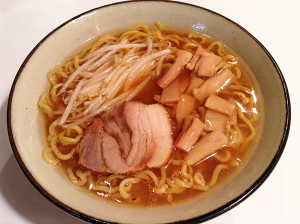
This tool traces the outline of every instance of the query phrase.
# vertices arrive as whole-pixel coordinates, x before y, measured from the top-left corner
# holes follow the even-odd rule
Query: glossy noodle
[[[63,64],[58,65],[48,73],[48,79],[51,85],[50,89],[42,94],[39,101],[39,106],[46,115],[47,125],[47,137],[48,145],[42,153],[43,159],[50,164],[63,167],[70,181],[77,186],[82,186],[86,189],[119,202],[128,202],[148,206],[175,202],[209,190],[221,180],[244,162],[243,157],[256,135],[256,124],[259,118],[256,93],[247,73],[239,66],[239,60],[236,55],[230,53],[221,42],[215,41],[204,34],[175,32],[168,30],[160,23],[156,23],[156,29],[150,29],[147,25],[140,24],[118,35],[103,35],[92,44],[82,50],[70,60]],[[99,173],[78,164],[80,145],[86,130],[97,117],[109,110],[130,101],[141,101],[146,104],[158,103],[164,106],[169,114],[172,125],[172,135],[174,140],[172,157],[163,166],[143,169],[137,172],[119,173]],[[229,118],[221,131],[229,141],[219,149],[191,165],[186,158],[186,154],[190,153],[190,147],[185,151],[176,146],[184,128],[187,115],[181,119],[176,111],[178,101],[162,101],[163,89],[156,85],[159,81],[176,62],[179,50],[194,54],[199,46],[203,48],[203,52],[218,56],[221,60],[214,66],[213,77],[227,69],[235,76],[235,80],[224,91],[216,92],[217,96],[233,105],[236,115],[226,115],[222,112],[220,116]],[[196,98],[195,103],[188,114],[192,119],[196,118],[204,122],[210,108],[203,105],[197,98],[194,90],[200,88],[196,81],[203,85],[209,77],[198,77],[194,70],[189,70],[184,67],[179,77],[179,84],[182,95]],[[202,139],[212,131],[205,128],[199,135]],[[236,118],[236,123],[230,120]],[[215,108],[212,114],[216,113]]]

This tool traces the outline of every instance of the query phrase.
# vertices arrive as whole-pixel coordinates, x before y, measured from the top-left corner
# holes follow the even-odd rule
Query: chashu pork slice
[[[116,139],[120,147],[122,157],[125,158],[127,157],[130,151],[131,147],[131,131],[128,126],[122,115],[123,111],[123,105],[121,105],[113,108],[102,115],[101,117],[104,123],[104,127],[105,131],[106,132]]]
[[[173,152],[173,145],[172,130],[168,114],[166,110],[163,106],[158,104],[148,105],[138,102],[131,101],[103,113],[100,118],[95,119],[94,123],[84,132],[84,136],[80,142],[79,153],[79,161],[81,165],[96,172],[104,173],[126,173],[135,172],[146,169],[148,167],[160,167],[168,162]]]
[[[148,120],[150,121],[150,125],[155,146],[155,150],[153,155],[151,159],[147,163],[148,168],[154,167],[158,167],[162,166],[168,162],[171,157],[173,153],[173,147],[172,128],[170,123],[169,114],[163,106],[159,104],[147,105],[146,109]]]
[[[155,150],[155,146],[149,119],[148,120],[146,108],[150,106],[143,104],[139,102],[134,102],[129,102],[125,105],[123,115],[129,126],[132,131],[132,147],[130,153],[127,158],[127,162],[131,167],[131,171],[136,171],[145,169],[148,161],[154,154]]]
[[[106,172],[110,173],[111,172],[104,161],[103,154],[102,136],[104,132],[103,123],[103,121],[99,118],[94,120],[93,124],[87,128],[81,141],[79,147],[79,159],[78,163],[87,168],[92,170],[96,172],[102,172],[100,173]]]
[[[103,145],[102,143],[103,149],[103,157],[106,164],[109,168],[111,172],[116,174],[125,173],[129,172],[129,166],[124,159],[121,154],[120,147],[116,139],[110,135],[105,132],[103,134]]]

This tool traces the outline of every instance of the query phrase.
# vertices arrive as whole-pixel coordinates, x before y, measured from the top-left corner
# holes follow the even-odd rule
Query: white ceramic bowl
[[[276,165],[282,153],[287,140],[290,122],[290,102],[286,84],[279,68],[272,57],[259,41],[244,29],[230,20],[218,14],[200,7],[182,3],[158,1],[135,1],[131,2],[119,3],[98,8],[82,14],[68,21],[57,28],[44,38],[32,51],[21,66],[15,79],[10,94],[8,108],[8,128],[11,144],[16,158],[25,174],[35,187],[48,199],[67,212],[86,221],[97,222],[148,223],[167,223],[183,221],[200,222],[213,218],[231,209],[250,195],[265,181]],[[41,115],[37,104],[40,94],[48,85],[46,73],[60,62],[64,61],[75,53],[77,49],[89,39],[98,35],[119,31],[129,28],[139,23],[152,24],[158,21],[162,22],[164,25],[173,27],[198,30],[226,44],[242,58],[253,72],[261,89],[265,108],[265,119],[261,138],[255,151],[249,162],[235,178],[222,188],[206,197],[187,204],[154,209],[142,209],[108,203],[85,194],[67,180],[66,176],[56,168],[45,163],[41,156],[42,152],[46,145]]]

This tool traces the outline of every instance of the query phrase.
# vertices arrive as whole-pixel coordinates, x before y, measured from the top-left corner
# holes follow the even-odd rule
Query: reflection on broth
[[[120,202],[141,205],[147,207],[158,205],[182,202],[204,192],[208,192],[237,169],[247,162],[246,158],[259,135],[259,125],[263,118],[261,97],[249,71],[245,70],[240,59],[221,43],[199,33],[180,32],[165,28],[162,24],[156,23],[157,28],[151,30],[145,25],[138,25],[118,35],[103,35],[95,42],[81,51],[69,61],[56,67],[47,74],[52,87],[40,97],[39,106],[46,115],[49,146],[43,152],[43,159],[50,164],[61,166],[71,182],[103,197]]]

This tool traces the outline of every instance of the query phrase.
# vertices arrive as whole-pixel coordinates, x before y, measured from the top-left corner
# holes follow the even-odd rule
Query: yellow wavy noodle
[[[223,152],[225,155],[220,155],[220,154],[219,152],[214,155],[214,158],[223,163],[225,163],[229,161],[231,157],[231,155],[230,151],[226,150]]]
[[[79,62],[79,56],[75,56],[73,60],[74,60],[74,64],[76,69],[78,69],[80,67]]]
[[[194,189],[202,191],[207,191],[209,188],[210,187],[206,185],[206,182],[203,177],[198,170],[196,173],[195,171],[194,178],[195,184],[191,187]]]
[[[244,137],[239,127],[237,126],[239,125],[233,125],[233,127],[237,134],[238,141],[236,142],[240,145],[244,140]]]
[[[68,62],[65,66],[66,69],[67,67],[67,71],[68,70],[72,73],[74,73],[76,69],[74,65],[74,61],[72,61]]]
[[[231,130],[231,125],[230,124],[226,124],[225,129],[225,133],[228,138],[230,138]]]
[[[135,26],[130,29],[131,30],[139,30],[146,33],[149,33],[150,31],[149,27],[144,24],[139,24]]]
[[[241,120],[243,120],[248,127],[249,127],[250,131],[250,135],[249,135],[245,138],[244,145],[247,145],[249,141],[253,139],[256,133],[255,129],[253,125],[250,121],[244,114],[242,111],[241,107],[238,103],[238,108],[237,106],[238,112],[238,116],[239,116]]]
[[[204,186],[206,182],[203,177],[198,170],[196,173],[195,171],[194,178],[195,182],[200,185],[203,186]]]
[[[218,50],[216,51],[218,55],[222,57],[224,53],[223,52],[223,45],[219,42],[214,42],[210,44],[206,49],[207,51],[211,51],[215,48]]]
[[[231,139],[229,143],[228,142],[227,147],[229,147],[238,148],[244,140],[244,137],[238,125],[233,125],[233,128],[231,130]]]
[[[131,43],[146,43],[149,36],[157,43],[172,42],[171,53],[165,56],[162,66],[162,71],[168,69],[175,60],[177,49],[182,48],[194,52],[199,45],[205,44],[207,39],[204,35],[197,33],[190,33],[185,37],[174,34],[166,34],[162,23],[156,23],[157,29],[151,31],[145,24],[139,24],[118,36],[105,35],[99,38],[91,45],[83,49],[69,61],[58,65],[47,74],[51,87],[49,93],[42,93],[39,102],[39,106],[47,116],[56,118],[48,127],[48,138],[49,146],[42,153],[43,158],[47,163],[57,165],[62,160],[68,160],[74,157],[75,153],[78,153],[80,140],[83,136],[83,132],[90,120],[79,125],[69,125],[68,128],[58,125],[60,118],[68,104],[76,86],[81,80],[90,78],[92,73],[79,73],[67,88],[65,93],[58,96],[58,93],[71,75],[87,61],[86,56],[108,44],[113,45],[118,43],[125,38]],[[151,206],[157,199],[157,195],[166,195],[169,202],[173,200],[173,194],[181,194],[188,188],[202,191],[206,191],[217,182],[220,172],[230,166],[240,166],[240,161],[231,156],[230,150],[225,150],[223,154],[218,153],[213,156],[218,162],[209,183],[206,183],[199,170],[190,166],[183,160],[172,158],[171,163],[179,171],[170,175],[167,171],[169,167],[161,167],[158,176],[152,170],[145,170],[138,173],[124,175],[114,174],[100,177],[90,171],[77,169],[75,173],[69,167],[67,171],[69,180],[79,186],[88,185],[91,190],[104,193],[116,198],[131,199],[130,191],[133,185],[142,181],[146,185],[150,186],[150,193],[149,202]],[[245,109],[255,106],[252,90],[244,86],[230,85],[230,92],[234,98],[238,98],[238,115],[241,121],[236,125],[226,125],[225,133],[231,139],[227,146],[234,148],[249,141],[255,136],[255,129],[251,122],[256,121],[257,115],[254,110],[248,117],[243,113]],[[122,85],[122,87],[127,86],[128,91],[118,95],[111,90],[109,94],[103,95],[103,85],[116,84],[123,73],[119,75],[85,94],[79,94],[66,121],[71,123],[83,118],[87,113],[87,109],[93,100],[99,99],[94,107],[106,110],[125,101],[131,93],[130,84]],[[222,61],[215,68],[217,72],[227,67],[231,69],[239,79],[242,75],[241,70],[237,65],[237,58],[232,55],[224,55],[224,47],[222,43],[216,41],[208,45],[205,51],[213,52],[222,57]],[[153,77],[157,75],[155,68],[143,72],[140,77]],[[92,69],[102,72],[111,66],[111,61]],[[130,51],[127,49],[120,49],[114,60],[118,60]],[[244,137],[240,128],[247,128],[251,133]],[[71,149],[67,154],[64,148],[65,144]],[[161,46],[154,51],[166,49]],[[128,65],[122,65],[124,72]],[[137,53],[142,56],[146,51]],[[55,107],[54,103],[59,103],[59,107]]]
[[[187,42],[189,43],[185,43],[182,47],[183,49],[189,51],[189,52],[193,52],[196,47],[197,47],[199,46],[195,43]]]
[[[159,187],[155,187],[154,190],[155,193],[158,194],[162,194],[166,193],[167,188],[168,190],[168,185],[167,184],[163,184],[163,185]]]
[[[172,42],[176,44],[178,47],[180,45],[180,41],[178,39],[171,36],[165,36],[167,37],[163,37],[163,40]]]
[[[139,173],[144,174],[145,174],[149,176],[151,178],[152,178],[153,181],[155,186],[158,186],[159,182],[158,178],[152,171],[148,170],[144,170]]]
[[[155,25],[157,26],[159,30],[163,30],[164,28],[163,24],[160,22],[156,22]]]
[[[59,139],[63,145],[73,145],[78,144],[83,135],[83,131],[79,126],[75,125],[70,125],[67,129],[66,131],[61,132],[58,136]],[[68,136],[71,136],[72,132],[74,132],[74,130],[77,134],[77,136],[73,138]]]
[[[111,194],[115,197],[121,198],[120,192],[120,188],[118,184],[118,186],[114,186],[117,184],[113,183],[120,179],[122,180],[126,178],[126,176],[124,175],[113,174],[106,178],[104,182],[100,182],[100,184],[95,183],[92,176],[88,179],[88,184],[92,190],[99,192],[103,192],[106,194]],[[133,184],[129,184],[125,186],[125,190],[129,192]]]
[[[105,179],[106,184],[107,183],[110,183],[115,180],[120,179],[124,179],[127,177],[125,175],[117,174],[113,174],[109,176]]]
[[[144,172],[137,172],[139,173],[133,174],[133,177],[135,177],[149,181],[153,179],[149,176],[149,175]]]
[[[177,185],[175,185],[179,187],[172,187],[167,189],[166,192],[168,194],[179,194],[183,193],[186,189],[186,187],[180,187]]]
[[[249,94],[252,94],[253,90],[249,88],[242,86],[238,85],[240,86],[236,85],[230,85],[229,87],[230,89],[239,90]]]
[[[55,72],[56,75],[60,75],[60,77],[65,78],[69,77],[68,76],[64,71],[63,72],[61,66],[59,66]]]
[[[41,94],[39,101],[39,107],[43,109],[43,110],[47,115],[51,117],[52,115],[51,113],[53,112],[52,107],[53,107],[53,103],[52,103],[48,93],[45,93]]]
[[[237,60],[235,56],[231,55],[224,55],[226,56],[222,56],[222,60],[223,60],[228,63],[233,64],[237,63]]]
[[[191,188],[193,186],[194,182],[193,178],[190,178],[190,180],[182,180],[178,178],[175,178],[174,181],[174,183],[180,187],[185,188]]]
[[[223,61],[221,61],[216,65],[214,71],[215,69],[215,73],[219,73],[217,72],[220,71],[230,66],[229,65],[229,64],[222,60]]]
[[[172,164],[176,165],[180,165],[181,163],[181,174],[182,178],[174,178],[174,182],[177,186],[187,188],[192,188],[190,187],[194,184],[194,180],[191,174],[187,172],[187,165],[185,161],[183,160],[172,160]]]
[[[75,146],[68,154],[64,154],[58,149],[57,145],[58,135],[54,136],[51,140],[50,144],[52,148],[55,155],[61,160],[67,160],[71,159],[74,155],[76,151],[76,150]]]
[[[165,183],[167,178],[166,169],[165,167],[162,167],[160,168],[161,172],[161,177],[158,184],[158,187],[162,187]]]
[[[98,42],[96,43],[92,46],[86,47],[86,48],[81,51],[78,55],[78,56],[80,59],[85,57],[87,54],[91,53],[91,48],[92,50],[93,46],[96,47]],[[99,49],[100,47],[101,46],[103,45],[101,44],[99,44]]]
[[[71,168],[68,168],[67,171],[68,176],[72,183],[73,183],[78,186],[82,186],[86,184],[88,181],[89,176],[91,175],[91,171],[90,170],[86,171],[84,171],[80,169],[79,168],[76,172],[76,177]]]
[[[43,159],[49,164],[55,165],[60,163],[60,162],[59,158],[56,157],[54,153],[52,148],[50,147],[49,147],[45,149],[42,154]]]
[[[119,193],[119,186],[113,187],[105,186],[97,185],[93,185],[91,189],[95,191],[106,192],[104,193],[110,194]]]
[[[52,101],[55,102],[59,101],[58,100],[57,95],[57,89],[63,86],[63,83],[59,83],[57,84],[52,86],[50,93]]]
[[[237,78],[239,79],[241,76],[241,69],[238,67],[234,67],[233,69],[235,72]]]
[[[214,169],[212,177],[209,183],[208,182],[208,186],[210,186],[210,187],[216,184],[218,178],[220,173],[223,169],[229,169],[229,166],[228,165],[220,164]]]
[[[57,67],[53,69],[48,72],[47,75],[48,81],[49,81],[51,85],[56,85],[58,81],[58,79],[56,73],[58,69],[60,66],[59,64],[58,66],[55,66]]]
[[[125,179],[120,183],[119,188],[120,193],[123,198],[126,199],[130,197],[130,194],[127,192],[130,191],[130,189],[126,189],[126,186],[131,185],[132,187],[132,184],[137,183],[141,181],[141,179],[137,178],[127,178]]]
[[[132,43],[139,43],[145,40],[149,35],[149,34],[138,31],[129,31],[123,34],[125,38],[125,35],[129,41],[132,41]]]
[[[189,40],[190,38],[193,43],[201,44],[201,45],[205,43],[206,41],[206,39],[204,35],[200,34],[193,33],[189,33],[188,36]],[[193,40],[195,39],[200,39],[200,42],[199,40],[197,41]]]
[[[238,136],[237,132],[233,129],[230,130],[231,135],[231,139],[227,145],[225,146],[230,147],[234,147],[232,146],[237,145],[238,141]]]
[[[243,105],[247,105],[250,101],[250,98],[245,95],[244,93],[237,91],[233,92],[232,94],[240,97],[241,98],[241,102]]]

